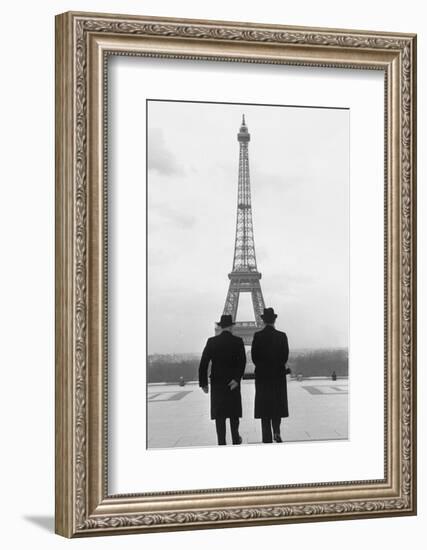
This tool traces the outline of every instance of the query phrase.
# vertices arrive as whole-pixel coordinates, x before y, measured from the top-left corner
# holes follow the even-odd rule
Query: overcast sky
[[[261,283],[266,306],[273,306],[278,314],[276,327],[287,332],[291,348],[344,347],[348,345],[349,251],[349,114],[347,110],[150,101],[148,105],[148,285],[149,310],[148,353],[200,352],[207,338],[213,334],[215,321],[219,320],[225,301],[233,257],[236,216],[239,148],[237,136],[243,112],[250,132],[249,154],[255,246],[258,269],[262,274]],[[247,302],[237,316],[248,320]]]

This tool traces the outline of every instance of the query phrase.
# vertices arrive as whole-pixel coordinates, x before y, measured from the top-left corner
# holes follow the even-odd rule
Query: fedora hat
[[[232,319],[232,315],[222,315],[220,321],[216,323],[219,327],[224,328],[231,326],[235,324]]]
[[[273,308],[264,308],[264,311],[262,315],[261,314],[261,318],[262,320],[268,323],[274,322],[277,317],[277,313],[276,315]]]

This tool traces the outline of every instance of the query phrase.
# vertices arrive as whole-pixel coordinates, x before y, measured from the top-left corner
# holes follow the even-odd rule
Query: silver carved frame
[[[56,16],[56,420],[56,533],[69,537],[156,531],[406,515],[416,514],[416,86],[416,36],[411,34],[288,27],[230,22],[185,20],[71,12]],[[359,482],[308,484],[123,495],[108,495],[107,477],[106,252],[106,61],[109,55],[130,55],[253,63],[294,64],[303,66],[361,68],[384,71],[385,77],[385,258],[385,422],[384,479]]]

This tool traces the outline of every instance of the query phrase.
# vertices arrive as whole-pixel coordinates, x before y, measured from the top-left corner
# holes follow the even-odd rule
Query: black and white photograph
[[[164,449],[228,445],[295,444],[312,441],[348,441],[349,363],[349,248],[350,208],[349,161],[350,109],[341,107],[249,104],[151,99],[146,101],[147,207],[147,280],[146,449]]]

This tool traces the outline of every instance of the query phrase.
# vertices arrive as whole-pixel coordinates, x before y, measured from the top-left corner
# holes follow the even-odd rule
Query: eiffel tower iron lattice
[[[252,214],[249,164],[248,145],[251,138],[243,115],[241,127],[237,135],[239,146],[239,162],[238,185],[237,212],[234,254],[232,270],[229,274],[230,283],[224,307],[223,314],[232,315],[233,321],[236,320],[240,294],[246,292],[251,294],[255,321],[246,321],[236,322],[233,332],[243,338],[245,345],[251,344],[254,333],[262,327],[261,315],[265,306],[260,283],[261,274],[257,269],[254,240]]]

